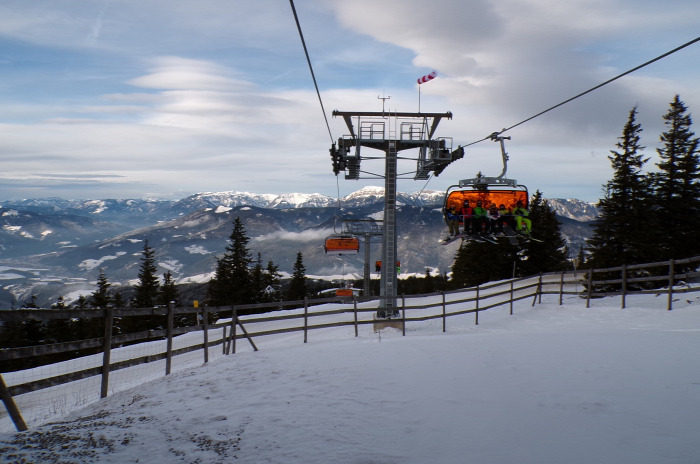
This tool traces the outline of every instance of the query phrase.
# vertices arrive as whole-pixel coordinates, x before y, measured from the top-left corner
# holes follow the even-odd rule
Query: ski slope
[[[29,432],[0,434],[0,454],[4,462],[128,463],[145,462],[259,463],[388,464],[460,463],[498,464],[589,463],[682,464],[700,461],[700,293],[678,295],[672,311],[666,311],[666,295],[627,296],[627,309],[620,309],[620,298],[595,299],[587,310],[584,300],[571,295],[560,307],[557,296],[547,296],[533,308],[530,298],[517,303],[512,317],[504,307],[480,313],[478,326],[469,316],[449,318],[445,334],[440,320],[407,325],[405,337],[395,328],[374,332],[371,325],[360,327],[360,336],[355,339],[352,326],[311,331],[306,345],[298,332],[258,341],[258,353],[241,341],[236,355],[218,356],[205,366],[199,361],[170,375],[120,392],[43,425],[30,427]]]

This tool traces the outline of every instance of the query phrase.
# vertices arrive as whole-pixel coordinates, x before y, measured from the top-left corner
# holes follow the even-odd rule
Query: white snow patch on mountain
[[[199,254],[206,255],[212,253],[202,246],[198,245],[191,245],[183,248],[189,253],[192,254]]]
[[[102,200],[93,200],[86,202],[85,205],[91,207],[95,207],[95,210],[92,211],[92,214],[98,214],[103,212],[108,209],[107,208],[106,202]]]
[[[17,232],[17,231],[21,230],[22,226],[15,226],[7,225],[3,225],[3,229],[8,232],[13,233]]]
[[[214,211],[214,213],[221,214],[221,213],[225,213],[233,209],[234,208],[223,206],[218,206]]]
[[[210,281],[215,276],[215,272],[212,272],[201,274],[184,277],[177,279],[176,282],[177,284],[200,283],[206,283]]]
[[[168,260],[159,262],[158,265],[163,268],[171,272],[179,274],[182,270],[183,266],[178,260],[172,259],[174,260]]]
[[[117,259],[117,258],[126,254],[126,252],[117,252],[116,255],[110,255],[97,259],[88,259],[81,262],[78,266],[79,268],[87,270],[91,270],[96,268],[106,261],[111,260]]]
[[[0,273],[0,280],[10,280],[23,279],[25,276],[19,274],[13,273]]]

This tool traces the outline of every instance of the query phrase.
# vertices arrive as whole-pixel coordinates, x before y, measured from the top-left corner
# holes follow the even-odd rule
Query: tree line
[[[637,121],[638,107],[631,109],[626,123],[616,145],[609,158],[614,172],[612,179],[603,186],[604,194],[597,205],[600,211],[600,216],[595,225],[594,232],[586,250],[582,251],[580,259],[586,267],[603,268],[618,266],[622,264],[636,264],[695,256],[700,255],[700,242],[697,238],[700,224],[700,170],[699,141],[692,130],[692,118],[684,102],[676,95],[663,118],[665,129],[659,137],[660,147],[655,149],[659,160],[654,171],[644,172],[645,165],[652,158],[644,153],[645,147],[640,144],[642,128]]]
[[[506,243],[492,244],[480,242],[466,242],[458,249],[452,269],[451,287],[455,288],[475,285],[494,280],[565,270],[573,267],[598,269],[684,258],[700,255],[700,242],[697,238],[700,225],[700,171],[699,142],[691,128],[693,119],[677,94],[663,118],[666,129],[660,136],[660,147],[655,150],[659,160],[654,171],[644,172],[644,166],[652,158],[644,154],[644,148],[640,143],[642,128],[636,120],[638,107],[632,108],[614,149],[608,157],[614,170],[612,179],[603,186],[603,196],[597,204],[600,214],[593,227],[593,234],[574,260],[569,257],[570,251],[561,235],[559,222],[539,190],[531,201],[530,217],[534,228],[533,232],[542,242],[525,241],[520,247]]]

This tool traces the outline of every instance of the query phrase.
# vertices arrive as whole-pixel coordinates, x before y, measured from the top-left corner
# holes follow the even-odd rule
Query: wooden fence
[[[426,295],[400,296],[399,316],[389,320],[374,317],[382,299],[334,298],[278,302],[274,306],[258,304],[221,307],[185,308],[172,305],[158,308],[87,310],[45,310],[41,309],[0,311],[0,323],[32,320],[41,321],[70,318],[104,318],[104,338],[26,347],[0,349],[0,361],[22,359],[86,349],[101,349],[102,365],[7,386],[0,372],[0,393],[7,411],[18,431],[28,430],[13,397],[95,376],[101,376],[100,398],[107,397],[110,384],[110,373],[154,361],[165,360],[165,375],[171,374],[173,357],[201,350],[204,363],[209,362],[210,350],[218,346],[223,356],[236,352],[236,341],[242,340],[257,351],[256,339],[272,335],[301,332],[306,344],[310,330],[347,326],[354,327],[355,338],[359,335],[359,326],[373,324],[376,331],[387,324],[399,328],[405,337],[407,324],[441,319],[443,332],[447,331],[447,322],[450,317],[474,314],[474,324],[479,324],[479,312],[506,306],[512,316],[514,302],[532,297],[532,306],[541,301],[543,295],[557,295],[561,306],[565,295],[575,295],[586,299],[587,309],[595,298],[620,294],[624,308],[626,295],[653,292],[658,294],[662,286],[668,294],[668,310],[672,309],[673,294],[697,290],[691,287],[674,288],[675,283],[698,277],[698,272],[675,273],[679,265],[688,268],[700,261],[700,257],[689,259],[605,269],[570,271],[508,280],[455,291]],[[167,316],[166,329],[113,335],[114,317]],[[115,362],[111,361],[113,349],[125,344],[165,339],[165,351]],[[201,332],[201,341],[177,349],[173,348],[174,338],[191,332]],[[173,322],[176,314],[197,314],[200,325],[175,328]],[[645,277],[628,277],[631,270],[638,276],[642,270],[666,268],[667,274],[650,273]],[[657,286],[655,290],[629,290],[631,282]],[[620,285],[620,291],[599,292],[596,287]],[[209,314],[215,312],[220,317],[216,323],[209,323]],[[270,312],[245,316],[239,314],[266,310]],[[275,311],[281,308],[297,307],[297,311]],[[605,279],[595,280],[595,274],[604,275]],[[610,278],[617,272],[621,277]],[[210,337],[213,332],[221,335]]]

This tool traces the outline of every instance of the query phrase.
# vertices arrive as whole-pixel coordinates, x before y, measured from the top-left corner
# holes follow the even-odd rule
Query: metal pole
[[[389,318],[399,315],[396,309],[397,281],[397,270],[396,266],[397,258],[396,250],[397,240],[396,222],[397,154],[396,140],[388,140],[388,145],[386,149],[385,170],[385,190],[383,232],[383,264],[381,272],[381,291],[380,296],[385,297],[381,300],[380,309],[376,315],[380,318]]]
[[[370,260],[370,253],[371,249],[370,245],[371,235],[368,230],[365,234],[364,264],[364,285],[363,283],[364,291],[364,296],[367,297],[371,295],[370,288],[371,283]]]

